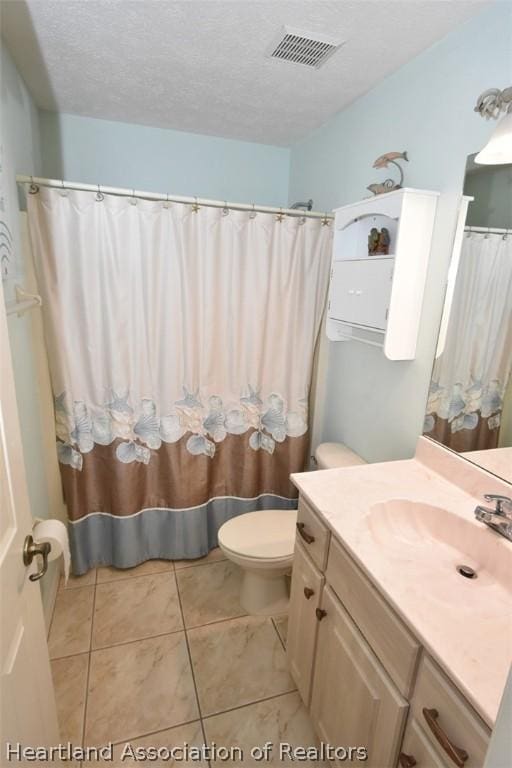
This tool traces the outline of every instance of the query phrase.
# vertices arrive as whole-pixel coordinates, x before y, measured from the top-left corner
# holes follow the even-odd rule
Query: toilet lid
[[[259,558],[273,558],[288,557],[293,556],[297,515],[297,510],[265,510],[246,513],[233,518],[222,525],[218,533],[219,543],[227,549],[246,557]]]

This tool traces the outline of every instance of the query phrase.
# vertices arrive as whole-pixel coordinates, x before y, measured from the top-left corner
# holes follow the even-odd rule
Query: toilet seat
[[[222,525],[218,535],[219,545],[224,549],[242,558],[249,560],[271,562],[278,562],[291,560],[293,556],[295,537],[295,526],[297,518],[297,510],[282,510],[274,509],[246,513],[233,518]]]

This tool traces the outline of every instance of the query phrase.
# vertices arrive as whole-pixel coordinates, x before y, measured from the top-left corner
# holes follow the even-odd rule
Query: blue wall
[[[457,211],[457,199],[461,192],[467,155],[476,151],[484,145],[494,126],[472,111],[480,92],[491,87],[505,88],[512,80],[511,34],[512,5],[500,2],[480,14],[399,70],[292,149],[291,164],[290,198],[314,197],[316,207],[327,209],[368,197],[367,184],[386,178],[386,172],[372,169],[374,158],[387,151],[409,151],[410,162],[405,164],[405,186],[441,191],[423,309],[417,359],[412,362],[389,362],[380,350],[355,342],[330,342],[325,397],[326,405],[320,439],[344,441],[369,461],[389,460],[413,456],[416,438],[421,432]]]
[[[263,204],[285,206],[288,200],[288,190],[290,150],[286,148],[124,123],[41,111],[40,117],[44,175],[53,178],[131,188],[142,190]]]

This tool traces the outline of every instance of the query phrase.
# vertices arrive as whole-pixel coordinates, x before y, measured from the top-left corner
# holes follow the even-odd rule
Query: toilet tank
[[[317,463],[318,469],[327,469],[363,465],[368,463],[345,445],[341,443],[320,443],[315,452],[315,458]]]

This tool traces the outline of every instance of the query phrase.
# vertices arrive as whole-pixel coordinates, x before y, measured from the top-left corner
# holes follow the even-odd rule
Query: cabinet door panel
[[[318,625],[315,611],[319,606],[324,580],[306,554],[301,544],[297,542],[295,552],[292,576],[287,639],[286,645],[288,661],[291,673],[297,685],[300,694],[307,707],[309,703],[312,673]]]
[[[383,330],[387,327],[387,314],[391,293],[394,258],[369,258],[364,260],[352,261],[341,261],[333,263],[333,273],[331,283],[329,317],[341,321]]]
[[[368,752],[368,761],[364,764],[372,768],[394,768],[398,757],[398,750],[408,707],[407,703],[400,694],[341,604],[329,588],[323,590],[322,607],[326,612],[325,617],[320,621],[312,690],[311,712],[313,723],[320,738],[331,745],[342,747],[366,747]],[[343,765],[352,764],[346,760]]]

